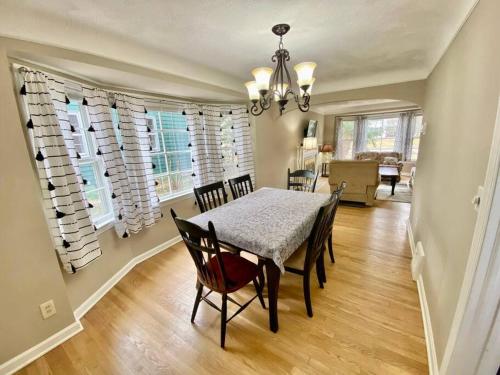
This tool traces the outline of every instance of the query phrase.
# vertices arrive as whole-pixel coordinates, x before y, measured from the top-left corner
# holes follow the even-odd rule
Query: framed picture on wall
[[[316,132],[318,121],[316,120],[309,120],[309,122],[307,130],[307,137],[316,137]]]

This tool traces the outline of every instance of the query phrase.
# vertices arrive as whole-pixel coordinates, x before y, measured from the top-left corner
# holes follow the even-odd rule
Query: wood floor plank
[[[278,303],[280,330],[276,335],[268,330],[268,313],[256,302],[228,324],[225,351],[219,347],[220,318],[218,313],[202,302],[194,325],[189,322],[195,295],[196,270],[183,244],[178,244],[138,265],[82,318],[83,331],[23,369],[20,374],[289,374],[428,374],[425,341],[417,290],[410,271],[411,254],[406,236],[405,223],[409,213],[409,204],[377,200],[375,207],[367,208],[340,206],[334,228],[334,247],[336,263],[326,262],[327,282],[324,289],[320,289],[314,276],[312,286],[313,318],[308,318],[305,310],[300,277],[290,274],[282,276]],[[249,286],[234,297],[240,302],[252,297],[253,291]],[[219,304],[221,299],[215,294],[211,300]]]

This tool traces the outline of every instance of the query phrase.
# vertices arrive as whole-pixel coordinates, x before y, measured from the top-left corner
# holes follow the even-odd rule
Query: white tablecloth
[[[326,204],[331,195],[270,188],[262,188],[254,192],[236,200],[189,219],[189,221],[207,229],[209,220],[213,222],[218,239],[222,241],[260,256],[273,259],[276,265],[284,272],[284,261],[308,238],[320,207]]]

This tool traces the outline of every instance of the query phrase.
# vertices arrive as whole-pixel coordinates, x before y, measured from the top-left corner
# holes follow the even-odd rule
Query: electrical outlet
[[[55,305],[53,300],[50,300],[40,304],[40,309],[43,319],[47,319],[52,316],[56,314],[56,310]]]

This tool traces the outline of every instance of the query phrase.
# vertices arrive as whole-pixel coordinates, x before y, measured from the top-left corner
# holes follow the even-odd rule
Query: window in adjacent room
[[[341,160],[348,159],[353,159],[354,138],[356,121],[353,119],[341,119],[339,124],[337,145],[336,158]]]
[[[149,111],[146,116],[146,120],[151,130],[150,136],[153,149],[151,153],[153,163],[157,166],[154,170],[155,178],[158,183],[156,189],[160,200],[165,200],[191,191],[193,186],[192,179],[192,162],[191,151],[189,147],[189,134],[186,130],[187,125],[185,117],[180,113],[176,112],[158,111]]]
[[[112,220],[113,216],[112,207],[109,190],[104,177],[104,168],[102,160],[96,156],[96,146],[91,136],[88,132],[89,122],[86,108],[75,101],[71,101],[67,106],[69,120],[75,131],[73,134],[76,151],[80,154],[79,164],[81,175],[88,182],[84,187],[87,200],[94,206],[90,210],[91,219],[96,226],[99,227]]]
[[[367,118],[365,127],[366,139],[365,151],[370,151],[385,152],[389,151],[391,152],[395,150],[396,142],[396,135],[399,122],[399,116],[393,116],[395,117],[375,118]]]

